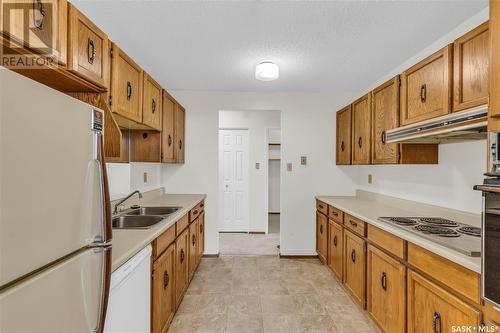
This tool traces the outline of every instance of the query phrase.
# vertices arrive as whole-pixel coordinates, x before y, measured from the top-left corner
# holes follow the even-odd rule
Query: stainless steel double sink
[[[183,207],[173,207],[166,206],[162,207],[141,207],[127,210],[117,215],[112,217],[112,227],[118,229],[146,229],[150,228],[161,221],[166,217],[176,212]]]

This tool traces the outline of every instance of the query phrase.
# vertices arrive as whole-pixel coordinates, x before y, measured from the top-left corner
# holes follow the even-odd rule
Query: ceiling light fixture
[[[258,80],[263,81],[271,81],[276,80],[279,76],[279,66],[272,62],[262,62],[256,66],[255,74],[255,78]]]

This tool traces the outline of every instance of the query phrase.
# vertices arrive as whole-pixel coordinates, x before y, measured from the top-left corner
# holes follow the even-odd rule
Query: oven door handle
[[[475,185],[473,188],[473,189],[478,191],[496,193],[500,193],[500,186],[481,185]]]

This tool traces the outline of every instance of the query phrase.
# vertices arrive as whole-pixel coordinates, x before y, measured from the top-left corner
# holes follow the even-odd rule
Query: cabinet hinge
[[[110,48],[110,57],[113,58],[113,48]]]
[[[110,94],[109,99],[109,104],[111,107],[112,103],[112,97]]]

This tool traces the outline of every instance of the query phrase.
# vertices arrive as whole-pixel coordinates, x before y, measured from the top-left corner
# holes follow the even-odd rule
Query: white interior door
[[[248,130],[219,130],[219,198],[221,217],[220,231],[231,232],[247,232],[249,229],[249,139]]]

